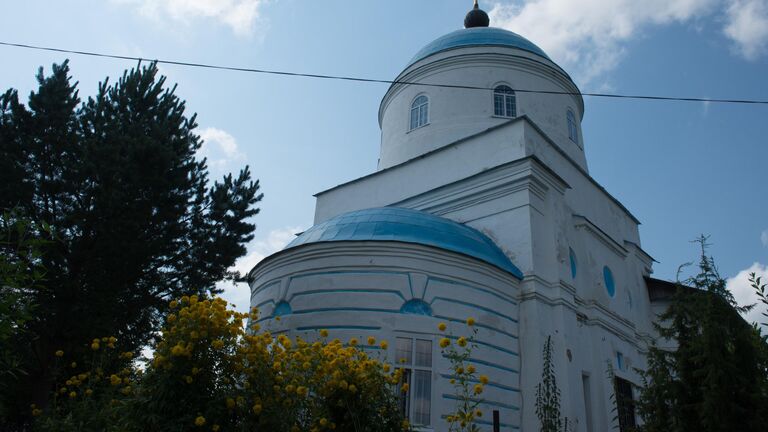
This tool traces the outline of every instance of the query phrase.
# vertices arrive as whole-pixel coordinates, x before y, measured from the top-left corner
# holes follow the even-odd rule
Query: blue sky
[[[87,0],[2,2],[0,40],[127,55],[247,67],[393,79],[417,50],[434,38],[460,27],[471,0],[374,1],[306,0]],[[749,270],[768,274],[768,206],[766,168],[768,161],[768,106],[637,101],[585,98],[584,139],[591,174],[641,220],[642,247],[658,260],[654,276],[673,280],[678,265],[696,259],[697,249],[690,241],[701,233],[711,235],[711,251],[740,300],[749,301],[744,277]],[[256,238],[239,267],[247,269],[312,223],[315,192],[375,171],[379,145],[378,104],[387,86],[194,69],[162,65],[161,70],[197,115],[213,173],[220,175],[249,163],[265,194]],[[492,24],[523,34],[540,46],[573,76],[583,91],[755,99],[768,100],[768,0],[517,0],[480,1],[492,17]],[[36,69],[67,58],[60,54],[1,47],[0,88],[16,87],[25,95],[33,88]],[[116,77],[133,62],[71,56],[71,67],[83,95],[93,94],[104,76]],[[228,288],[227,296],[241,305],[247,304],[247,287]]]

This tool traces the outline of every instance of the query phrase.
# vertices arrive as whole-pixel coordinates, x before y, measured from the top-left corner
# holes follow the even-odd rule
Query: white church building
[[[465,18],[465,28],[438,38],[420,50],[385,92],[378,111],[382,135],[378,171],[318,193],[313,227],[297,236],[285,249],[264,259],[250,272],[251,306],[258,307],[269,327],[312,338],[319,329],[328,329],[334,339],[377,337],[391,342],[385,357],[391,360],[405,358],[410,386],[403,408],[411,423],[423,430],[447,431],[445,416],[456,406],[448,360],[441,355],[439,323],[444,321],[455,335],[467,334],[466,317],[475,317],[478,333],[470,364],[491,379],[482,395],[480,427],[492,431],[492,411],[499,411],[501,431],[538,431],[534,397],[542,372],[542,349],[548,336],[552,337],[562,412],[579,432],[611,431],[614,384],[605,372],[613,368],[618,388],[625,398],[636,394],[649,343],[654,339],[653,322],[670,287],[651,277],[653,259],[641,247],[637,218],[589,175],[581,126],[585,103],[571,77],[532,42],[515,33],[489,26],[489,16],[476,6]],[[631,413],[621,426],[635,423]]]

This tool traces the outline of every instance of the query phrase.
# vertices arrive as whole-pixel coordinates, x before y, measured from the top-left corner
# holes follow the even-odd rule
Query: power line
[[[227,66],[182,61],[151,59],[140,57],[109,54],[88,51],[74,50],[0,41],[0,45],[12,47],[104,58],[138,61],[147,61],[170,65],[230,71],[296,77],[346,81],[368,83],[409,85],[431,87],[476,90],[493,91],[493,88],[474,86],[412,82],[396,80],[387,80],[357,77],[307,73],[273,70]],[[668,96],[573,92],[563,91],[523,89],[515,88],[514,92],[559,95],[585,96],[605,98],[668,101],[739,104],[768,105],[768,100],[744,99],[728,99],[693,97],[676,97]]]

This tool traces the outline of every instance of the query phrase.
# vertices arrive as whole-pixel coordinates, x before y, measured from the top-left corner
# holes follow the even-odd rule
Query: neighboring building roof
[[[645,279],[650,301],[655,302],[667,301],[671,300],[679,287],[689,292],[689,293],[700,292],[700,290],[679,283],[658,279],[647,276],[643,278]]]
[[[425,58],[434,54],[453,49],[477,46],[498,46],[514,48],[526,51],[540,56],[552,61],[543,50],[527,39],[513,32],[498,28],[490,27],[473,27],[452,32],[436,39],[428,44],[417,53],[409,63],[409,66]]]
[[[508,272],[519,278],[523,279],[523,274],[494,242],[478,230],[451,220],[420,211],[394,207],[383,207],[354,211],[340,215],[314,226],[300,235],[289,244],[286,249],[312,243],[348,241],[391,241],[413,243],[435,247],[466,255],[488,263]]]

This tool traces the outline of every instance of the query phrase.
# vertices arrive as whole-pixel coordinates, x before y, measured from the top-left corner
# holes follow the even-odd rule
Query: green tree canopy
[[[648,368],[645,372],[646,384],[642,392],[638,407],[644,422],[642,430],[650,432],[701,431],[707,432],[746,431],[765,431],[768,420],[768,347],[757,329],[746,322],[738,313],[750,309],[739,307],[732,295],[726,288],[726,282],[719,274],[712,258],[706,255],[706,240],[703,236],[700,240],[702,248],[697,275],[679,285],[668,310],[662,315],[656,327],[661,337],[676,343],[675,349],[651,348],[648,357]]]
[[[153,64],[128,70],[116,83],[101,82],[96,95],[81,103],[76,85],[70,77],[68,63],[53,66],[51,74],[37,73],[39,88],[31,93],[26,107],[13,89],[0,96],[0,209],[13,209],[36,223],[45,223],[56,237],[39,258],[47,273],[41,287],[31,291],[29,300],[37,309],[15,342],[27,374],[2,395],[2,402],[28,412],[29,401],[44,402],[52,380],[50,367],[55,350],[88,355],[84,341],[107,334],[119,337],[127,351],[144,346],[153,336],[168,298],[189,294],[216,293],[215,282],[238,276],[228,270],[246,251],[244,244],[252,239],[255,226],[249,219],[258,213],[256,205],[261,199],[258,181],[252,181],[248,167],[211,184],[205,159],[195,158],[202,141],[195,133],[196,115],[187,116],[185,104]]]

